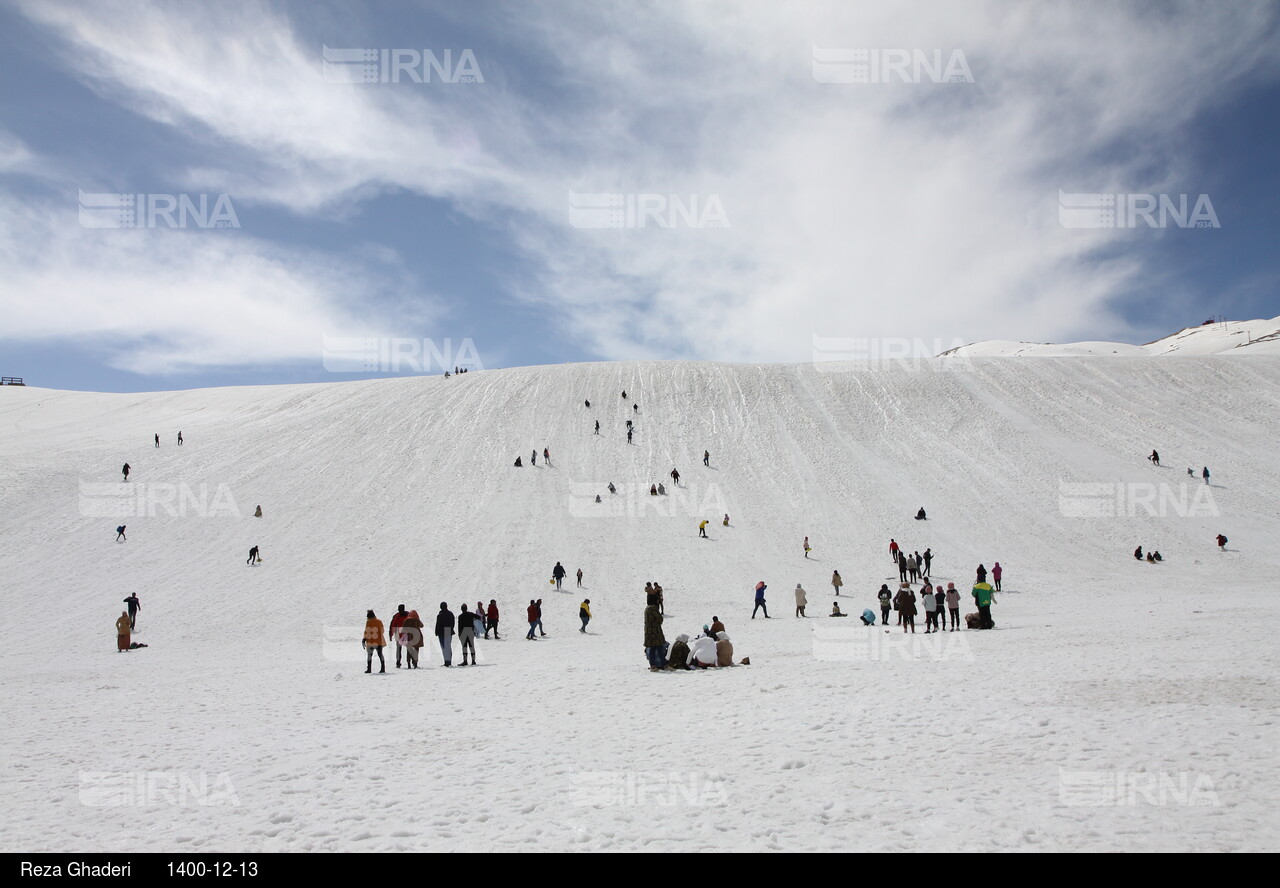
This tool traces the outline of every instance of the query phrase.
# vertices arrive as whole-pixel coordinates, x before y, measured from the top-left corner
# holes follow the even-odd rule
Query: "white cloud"
[[[208,7],[127,4],[55,5],[31,2],[24,9],[66,39],[68,60],[101,92],[176,128],[211,133],[249,152],[255,161],[236,170],[191,170],[192,181],[232,181],[237,194],[312,214],[392,187],[447,200],[461,211],[504,225],[530,265],[511,292],[562,310],[578,340],[604,357],[644,356],[779,360],[807,359],[812,335],[1067,339],[1124,328],[1114,304],[1148,267],[1140,249],[1104,260],[1115,246],[1148,244],[1129,233],[1065,230],[1056,223],[1057,191],[1200,191],[1206,188],[1178,147],[1195,115],[1257,78],[1273,77],[1274,12],[1264,6],[1182,3],[1151,11],[1117,4],[662,4],[512,5],[490,34],[494,46],[520,47],[510,58],[478,55],[485,85],[347,87],[322,81],[318,46],[279,12],[254,4]],[[719,197],[732,225],[724,230],[578,230],[568,226],[568,192],[654,192]],[[812,78],[810,49],[814,46],[962,50],[976,82],[970,84],[821,84]],[[548,62],[553,92],[523,86],[516,66],[531,56]],[[424,45],[422,35],[405,34],[407,46]]]

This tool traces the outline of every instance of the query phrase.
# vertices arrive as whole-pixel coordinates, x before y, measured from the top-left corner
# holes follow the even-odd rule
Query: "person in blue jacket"
[[[757,610],[763,610],[765,619],[770,618],[768,614],[765,596],[766,585],[763,581],[759,581],[755,588],[755,606],[751,617],[754,621]]]
[[[865,625],[874,625],[876,621],[876,616],[872,610],[868,608],[863,611],[860,618]]]

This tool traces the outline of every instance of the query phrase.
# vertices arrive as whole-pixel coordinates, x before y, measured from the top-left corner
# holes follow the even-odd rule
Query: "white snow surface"
[[[1047,344],[994,340],[978,342],[947,351],[947,355],[972,358],[983,357],[1149,356],[1280,355],[1280,317],[1269,319],[1242,321],[1228,321],[1186,328],[1170,336],[1140,346],[1126,343],[1099,341],[1058,344]]]
[[[11,641],[0,653],[4,698],[1,848],[6,851],[641,850],[1275,850],[1280,833],[1278,599],[1280,358],[1127,358],[978,359],[881,368],[665,363],[582,364],[361,382],[122,395],[0,388],[0,573]],[[911,550],[934,550],[934,578],[969,593],[978,562],[1005,566],[991,630],[908,636],[829,617],[833,568],[845,577],[844,611],[856,616],[895,575],[886,550],[891,536]],[[358,639],[367,608],[387,622],[402,601],[431,623],[438,607],[497,598],[503,640],[480,642],[480,668],[444,668],[430,639],[419,671],[365,676]],[[748,666],[697,673],[649,673],[641,649],[644,581],[665,585],[668,642],[720,616]],[[136,652],[115,652],[114,624],[130,591],[141,597]],[[117,487],[126,460],[140,517],[95,517]],[[1135,503],[1134,515],[1078,517],[1081,483],[1108,485],[1085,511]],[[525,605],[543,598],[548,637],[526,642]],[[749,619],[756,581],[767,581],[771,619]],[[561,593],[547,582],[557,559],[572,575]],[[793,616],[795,584],[809,591],[808,618]],[[596,616],[584,636],[575,615],[584,596]],[[1161,550],[1162,565],[1134,561],[1135,545]],[[646,494],[658,480],[671,492],[661,501]],[[1211,468],[1210,488],[1185,471]],[[244,563],[256,543],[264,563]]]

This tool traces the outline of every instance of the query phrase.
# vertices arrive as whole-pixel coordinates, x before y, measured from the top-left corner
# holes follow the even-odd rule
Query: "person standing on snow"
[[[598,418],[594,424],[594,434],[599,435],[600,424]]]
[[[549,466],[551,465],[549,453],[549,448],[544,447],[543,455],[545,464]]]
[[[805,608],[807,605],[807,594],[800,583],[796,585],[795,592],[796,611],[795,615],[797,618],[805,616]]]
[[[660,614],[656,604],[648,604],[645,609],[643,617],[643,625],[644,629],[643,638],[645,652],[649,665],[650,671],[658,671],[666,666],[666,657],[667,643],[661,628],[664,617]]]
[[[759,581],[755,588],[755,605],[750,619],[755,620],[755,615],[758,610],[763,610],[765,618],[769,618],[765,596],[766,585],[763,581]]]
[[[1216,538],[1217,543],[1220,549],[1225,549],[1225,546],[1229,539],[1220,533]]]
[[[993,591],[990,585],[984,581],[979,581],[973,588],[972,593],[979,612],[981,629],[994,629],[994,624],[991,617],[990,608],[993,601]]]
[[[117,632],[118,642],[118,651],[129,651],[131,629],[130,618],[127,612],[123,612],[117,620],[115,624]]]
[[[704,450],[704,454],[703,461],[705,467],[709,467],[709,451]]]
[[[1202,468],[1202,478],[1207,486],[1210,482],[1210,473],[1207,466]]]
[[[914,597],[908,583],[903,582],[899,591],[893,599],[899,613],[901,623],[905,634],[909,627],[911,634],[915,633],[914,618],[917,612]]]
[[[831,584],[835,591],[837,598],[840,594],[840,589],[843,585],[843,581],[838,570],[834,570],[832,575]]]
[[[580,605],[579,615],[581,622],[580,632],[585,634],[587,626],[591,618],[590,605],[590,599],[586,598]]]
[[[531,465],[536,466],[536,458],[537,454],[536,449],[531,452]]]
[[[951,631],[957,631],[959,626],[960,616],[959,608],[961,599],[958,590],[956,590],[953,583],[949,582],[946,591],[945,600],[949,611],[951,622]]]
[[[178,446],[182,446],[184,442],[183,435],[180,430],[177,435],[177,442]]]
[[[674,485],[678,487],[680,474],[677,469],[673,468],[670,474]]]
[[[886,584],[882,584],[881,588],[877,593],[877,598],[879,602],[881,610],[881,621],[882,625],[887,625],[888,616],[892,605],[893,596]]]
[[[891,538],[891,541],[889,545],[889,552],[893,561],[897,562],[899,559],[900,548],[895,539]]]
[[[368,610],[366,624],[362,643],[367,655],[367,663],[366,674],[371,674],[372,658],[376,651],[381,664],[380,673],[385,673],[385,659],[383,655],[383,647],[385,646],[384,625],[381,620],[377,619],[373,610]]]
[[[566,573],[566,571],[558,560],[553,570],[553,577],[557,591],[561,591],[562,581]]]
[[[1158,467],[1160,464],[1160,458],[1158,453],[1154,448],[1152,452],[1148,458],[1152,463],[1153,465]]]
[[[936,601],[932,585],[926,582],[920,592],[921,604],[926,616],[926,627],[925,634],[929,634],[936,631],[938,614]]]
[[[702,538],[709,538],[706,532],[706,528],[708,521],[704,519],[700,522],[699,527],[699,536]]]
[[[908,556],[906,560],[906,566],[910,582],[916,582],[919,578],[919,568],[916,560],[914,556]]]
[[[123,480],[127,482],[130,471],[130,466],[127,462],[124,463],[122,468]]]
[[[898,565],[900,576],[900,582],[908,582],[908,569],[906,557],[899,550],[898,555]]]
[[[809,543],[808,537],[806,535],[803,540],[803,545],[804,557],[807,559],[811,550]]]
[[[125,533],[127,525],[121,525],[117,527],[117,535],[116,542],[127,541],[127,537]]]
[[[454,634],[455,620],[453,613],[448,610],[447,602],[441,602],[435,625],[434,633],[438,640],[443,658],[445,667],[451,667],[452,653],[452,639]]]
[[[664,590],[656,580],[652,584],[652,591],[661,614],[662,613],[665,617],[665,611]]]
[[[540,612],[535,600],[531,600],[527,609],[527,617],[529,625],[529,629],[525,639],[530,640],[536,640],[534,633],[539,621],[538,613]]]
[[[496,603],[496,599],[491,599],[486,614],[485,633],[484,638],[488,639],[490,630],[493,631],[495,639],[501,639],[498,634],[499,618],[499,609]]]
[[[540,637],[545,637],[546,634],[543,628],[542,615],[542,599],[537,599],[534,606],[536,617],[536,625]]]
[[[924,569],[924,574],[927,578],[931,573],[932,552],[930,548],[927,547],[923,555]]]
[[[994,585],[994,591],[1001,591],[1001,587],[1002,567],[998,561],[993,564],[991,575]]]
[[[584,575],[582,569],[578,567],[576,574],[577,587],[582,587],[582,580]]]
[[[395,668],[401,668],[404,642],[401,636],[400,629],[409,615],[404,604],[399,604],[396,612],[391,619],[388,629],[390,637],[395,642],[396,654]]]
[[[628,444],[632,444],[632,438],[633,432],[630,426],[627,431],[627,440]]]
[[[478,615],[471,612],[466,604],[462,604],[460,613],[457,618],[458,636],[462,650],[462,665],[468,665],[467,656],[469,650],[471,657],[471,665],[477,665],[475,658],[475,625]]]
[[[401,637],[400,641],[404,646],[406,654],[406,669],[419,669],[419,653],[425,642],[424,625],[415,609],[408,612],[399,630]]]
[[[985,583],[987,578],[987,571],[984,565],[980,564],[977,569],[976,575],[977,575],[977,583]]]
[[[136,628],[136,615],[140,608],[140,603],[136,593],[131,593],[131,595],[122,601],[127,605],[131,632]]]

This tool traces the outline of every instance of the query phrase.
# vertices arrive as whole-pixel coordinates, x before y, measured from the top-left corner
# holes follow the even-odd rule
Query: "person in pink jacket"
[[[1001,591],[1001,584],[1002,568],[999,562],[995,562],[992,569],[991,574],[994,584],[995,591]]]
[[[955,588],[953,583],[948,583],[945,598],[946,605],[949,611],[951,623],[950,631],[957,631],[960,617],[959,608],[961,599],[959,593]]]

